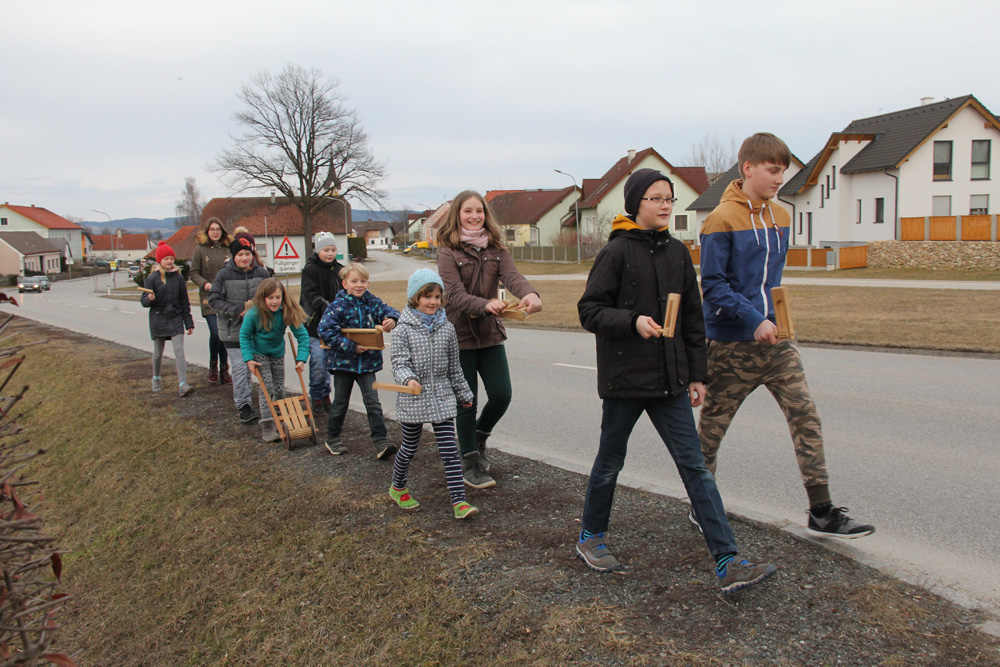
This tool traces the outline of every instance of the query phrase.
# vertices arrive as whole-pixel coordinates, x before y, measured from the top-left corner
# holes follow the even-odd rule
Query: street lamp
[[[115,263],[115,271],[111,271],[113,287],[116,287],[116,276],[118,264],[117,252],[115,246],[115,234],[113,229],[111,236],[112,248],[112,252]],[[108,214],[102,211],[91,209],[92,211],[105,216],[109,222],[109,226],[113,222]],[[118,231],[120,235],[120,230],[118,230]]]
[[[579,195],[574,201],[574,205],[576,229],[578,256],[578,264],[581,264],[581,248],[580,239],[581,233],[578,207]],[[572,175],[557,169],[553,171],[572,178],[574,188],[578,188],[576,180]]]

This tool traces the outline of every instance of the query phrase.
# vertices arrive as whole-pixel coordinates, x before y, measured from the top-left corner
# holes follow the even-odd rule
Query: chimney
[[[933,96],[929,96],[927,97],[922,97],[920,100],[921,106],[925,106],[930,104],[934,102],[934,98]]]
[[[627,151],[628,157],[628,162],[630,163],[635,160],[636,155],[636,151],[634,149],[630,149]]]

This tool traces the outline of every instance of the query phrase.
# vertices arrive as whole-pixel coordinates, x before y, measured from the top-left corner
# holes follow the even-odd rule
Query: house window
[[[861,224],[862,220],[862,199],[857,199],[856,202],[856,224]]]
[[[970,200],[970,215],[988,215],[989,202],[989,195],[985,194],[979,195],[971,195]]]
[[[512,242],[516,241],[516,230],[512,228],[506,228],[506,239],[508,242]]]
[[[804,214],[800,212],[799,217],[798,234],[802,235],[803,231],[803,218]]]
[[[875,198],[875,218],[874,222],[877,224],[884,223],[884,198]],[[860,199],[859,201],[859,207],[860,205]]]
[[[688,222],[687,215],[674,215],[674,227],[675,231],[688,231]]]
[[[988,180],[990,177],[990,154],[991,144],[990,140],[974,140],[972,143],[972,155],[971,180]]]
[[[829,198],[830,194],[829,195],[831,188],[831,179],[830,175],[826,175],[826,198]]]
[[[832,189],[836,189],[836,167],[834,164],[831,168],[832,182]]]
[[[935,141],[933,145],[934,154],[933,177],[934,180],[952,180],[952,141]]]
[[[825,187],[822,184],[820,185],[821,191],[819,203],[821,208],[825,207],[824,206],[824,201],[826,197]]]
[[[2,218],[0,218],[0,226],[4,226],[8,225],[8,219],[4,217]]]
[[[951,216],[951,196],[934,196],[932,199],[932,216]]]

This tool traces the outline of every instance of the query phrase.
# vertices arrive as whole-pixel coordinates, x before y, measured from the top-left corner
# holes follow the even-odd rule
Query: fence
[[[578,262],[577,248],[574,246],[513,246],[508,249],[515,261],[560,262]]]
[[[996,215],[967,215],[965,216],[944,216],[906,217],[900,218],[900,230],[899,241],[998,241]]]

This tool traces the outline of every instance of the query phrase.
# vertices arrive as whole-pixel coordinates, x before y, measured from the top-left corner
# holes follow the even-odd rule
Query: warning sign
[[[301,258],[287,236],[285,235],[274,256],[274,260],[285,259],[293,259],[297,260]]]

